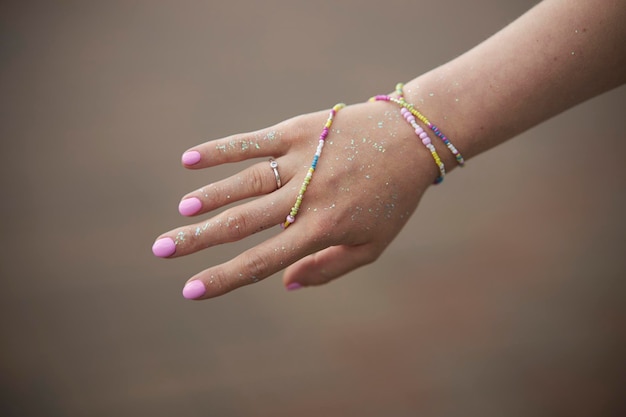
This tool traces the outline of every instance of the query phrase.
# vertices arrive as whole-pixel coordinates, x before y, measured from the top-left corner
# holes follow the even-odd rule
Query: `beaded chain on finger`
[[[465,160],[457,149],[443,133],[439,128],[430,122],[428,118],[427,118],[415,108],[413,104],[406,102],[403,91],[403,83],[398,83],[396,86],[396,92],[398,98],[385,95],[378,95],[371,98],[370,101],[386,101],[396,103],[408,111],[414,116],[430,128],[442,141],[455,157],[456,160],[459,166],[464,167]]]
[[[320,135],[317,148],[311,165],[300,188],[296,201],[289,214],[281,225],[284,230],[290,225],[295,222],[295,218],[300,208],[304,195],[311,180],[324,146],[325,140],[328,135],[335,116],[339,110],[346,106],[344,105],[346,104],[341,103],[334,105],[330,112],[328,118]]]

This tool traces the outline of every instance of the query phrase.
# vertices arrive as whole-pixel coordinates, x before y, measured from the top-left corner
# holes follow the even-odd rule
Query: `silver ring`
[[[271,158],[269,160],[270,166],[274,173],[277,186],[277,189],[281,188],[282,184],[280,176],[278,170],[278,163],[275,159]]]

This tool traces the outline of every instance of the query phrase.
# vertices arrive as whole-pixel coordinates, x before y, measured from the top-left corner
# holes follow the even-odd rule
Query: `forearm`
[[[450,62],[411,81],[405,87],[406,101],[412,101],[451,138],[466,158],[474,156],[583,101],[623,84],[626,79],[626,2],[622,0],[591,0],[587,1],[545,0],[503,30],[473,49]],[[451,155],[442,152],[447,168],[455,165]]]

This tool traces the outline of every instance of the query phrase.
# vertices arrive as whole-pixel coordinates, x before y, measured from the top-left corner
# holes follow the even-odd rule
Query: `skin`
[[[577,2],[566,0],[545,0],[485,42],[448,63],[416,78],[405,85],[406,100],[425,112],[453,142],[467,160],[507,140],[576,104],[623,84],[626,80],[626,5],[623,0],[592,0]],[[200,280],[205,292],[196,299],[212,298],[265,278],[284,269],[283,283],[289,288],[324,284],[378,258],[410,218],[425,191],[439,174],[430,154],[421,144],[394,104],[375,102],[349,106],[338,112],[295,224],[225,263],[211,267],[193,276],[188,282]],[[205,221],[170,231],[160,236],[177,242],[173,258],[186,255],[213,246],[242,239],[256,232],[282,223],[291,209],[315,152],[319,135],[328,115],[327,110],[297,117],[260,131],[235,135],[205,143],[188,150],[200,152],[200,162],[185,166],[190,169],[204,169],[227,163],[263,157],[274,157],[278,162],[283,186],[277,190],[274,175],[267,162],[258,163],[236,175],[187,194],[183,199],[198,198],[202,207],[195,215],[207,213],[231,203],[251,197],[257,198],[229,209]],[[456,164],[454,157],[434,135],[429,134],[449,172]]]

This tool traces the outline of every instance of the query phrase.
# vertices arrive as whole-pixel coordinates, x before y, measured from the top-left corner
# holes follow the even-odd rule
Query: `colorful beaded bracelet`
[[[403,87],[404,86],[401,82],[396,85],[396,92],[398,98],[385,95],[378,95],[371,98],[370,101],[386,101],[395,103],[404,108],[430,128],[442,141],[455,157],[456,160],[459,166],[463,167],[466,162],[458,150],[443,133],[439,128],[430,122],[428,118],[427,118],[415,108],[413,104],[407,102],[404,98]]]
[[[415,116],[403,107],[401,110],[401,114],[405,119],[413,128],[416,134],[422,142],[430,152],[435,162],[439,169],[440,173],[439,177],[435,178],[434,184],[438,184],[442,182],[444,178],[446,173],[445,166],[442,161],[430,139],[427,133],[416,121]]]
[[[300,188],[296,201],[289,214],[281,225],[284,230],[286,228],[291,224],[295,222],[295,218],[300,208],[306,190],[311,180],[324,146],[325,140],[328,135],[335,116],[339,110],[345,107],[345,104],[339,103],[334,106],[330,111],[328,118],[320,135],[317,148],[311,165]]]

